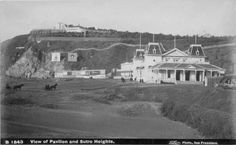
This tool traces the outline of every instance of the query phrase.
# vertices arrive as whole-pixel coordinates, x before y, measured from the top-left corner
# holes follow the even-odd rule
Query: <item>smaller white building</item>
[[[105,79],[106,77],[106,73],[105,69],[95,69],[91,70],[64,70],[59,72],[55,72],[55,77],[58,78],[86,78],[101,79]]]
[[[55,28],[62,31],[67,32],[75,32],[82,33],[86,32],[86,29],[79,25],[73,26],[75,25],[67,25],[63,23],[58,23]]]

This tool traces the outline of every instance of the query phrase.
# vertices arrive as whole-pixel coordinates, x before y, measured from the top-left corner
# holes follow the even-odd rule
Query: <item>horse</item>
[[[55,90],[58,84],[57,83],[53,85],[50,87],[50,89]]]
[[[25,85],[23,84],[21,84],[20,85],[16,85],[12,88],[15,90],[20,89]]]
[[[57,83],[51,86],[48,84],[45,85],[45,90],[55,90],[58,84]]]

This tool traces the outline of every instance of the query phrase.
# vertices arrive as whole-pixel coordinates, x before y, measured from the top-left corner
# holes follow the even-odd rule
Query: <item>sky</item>
[[[159,33],[178,35],[200,35],[206,33],[217,36],[230,35],[236,35],[236,10],[236,0],[42,0],[26,1],[0,0],[0,17],[1,19],[0,24],[1,28],[0,35],[0,41],[2,41],[13,37],[17,35],[29,33],[32,29],[52,28],[59,22],[70,24],[79,24],[86,27],[93,26],[97,28],[114,29],[122,31]]]

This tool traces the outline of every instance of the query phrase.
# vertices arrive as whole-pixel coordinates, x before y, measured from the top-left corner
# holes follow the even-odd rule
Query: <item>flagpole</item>
[[[142,37],[141,36],[141,32],[140,35],[140,50],[141,48],[141,41]]]
[[[174,36],[174,48],[176,48],[176,36]]]

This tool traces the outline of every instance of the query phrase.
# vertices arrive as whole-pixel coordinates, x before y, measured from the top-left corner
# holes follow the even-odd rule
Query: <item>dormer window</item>
[[[156,54],[156,48],[153,49],[153,54]]]
[[[199,50],[197,48],[196,55],[200,56],[199,55]]]
[[[190,55],[195,56],[205,56],[202,46],[200,45],[194,44],[196,45],[191,45],[189,49]]]

